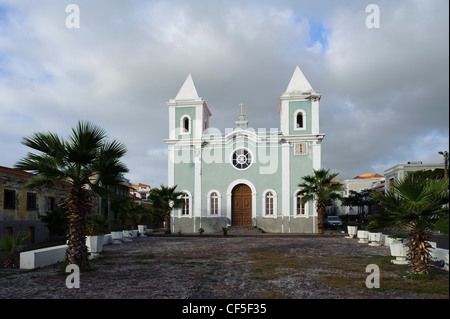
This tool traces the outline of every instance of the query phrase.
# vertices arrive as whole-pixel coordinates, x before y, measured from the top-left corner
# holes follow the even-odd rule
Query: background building
[[[422,162],[409,162],[406,164],[398,164],[384,171],[385,176],[386,180],[386,185],[384,189],[389,190],[392,188],[395,181],[404,179],[409,172],[440,169],[444,170],[445,166],[444,163],[423,164]]]
[[[341,197],[348,198],[353,190],[355,192],[361,193],[361,191],[375,189],[383,186],[385,181],[385,177],[378,174],[364,174],[351,179],[341,179],[335,181],[340,183],[344,186],[345,190],[341,193]],[[362,207],[354,206],[344,206],[341,200],[334,201],[332,206],[327,207],[326,211],[327,215],[357,215],[362,209],[367,214],[369,209],[370,208],[366,206]]]
[[[150,185],[140,183],[134,184],[136,183],[131,183],[130,194],[141,200],[146,200],[149,194],[151,189]]]
[[[61,182],[55,186],[51,187],[41,187],[35,190],[30,190],[25,187],[28,181],[36,175],[30,173],[0,166],[0,240],[6,235],[15,235],[20,232],[29,232],[28,244],[43,242],[49,239],[49,233],[44,223],[40,221],[39,217],[46,214],[47,211],[55,210],[62,200],[66,198],[69,192],[71,187],[69,183]]]

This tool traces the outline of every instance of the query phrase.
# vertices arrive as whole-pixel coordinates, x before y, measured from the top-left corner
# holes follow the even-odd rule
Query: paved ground
[[[183,236],[135,238],[133,242],[105,246],[101,257],[93,263],[95,270],[81,273],[79,289],[67,289],[65,282],[68,274],[58,274],[58,267],[50,266],[31,271],[0,269],[0,299],[19,298],[61,298],[142,299],[225,299],[282,298],[294,299],[377,298],[427,298],[426,295],[403,290],[374,291],[365,287],[365,279],[369,274],[364,271],[368,263],[390,259],[388,246],[374,247],[364,244],[358,244],[356,239],[347,239],[342,236],[327,237],[311,235],[298,237],[246,236],[227,237],[219,236]],[[335,284],[334,280],[348,278],[350,285]]]

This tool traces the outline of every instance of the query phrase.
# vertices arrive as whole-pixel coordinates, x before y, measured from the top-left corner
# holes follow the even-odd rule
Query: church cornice
[[[313,92],[309,92],[289,93],[284,93],[284,94],[280,96],[280,100],[311,100],[315,101],[320,100],[321,96],[322,95],[315,91],[311,91]]]
[[[281,144],[286,143],[313,142],[320,144],[326,134],[307,134],[299,136],[297,135],[294,136],[278,134],[264,135],[259,135],[255,133],[246,131],[236,131],[223,136],[224,135],[216,135],[204,136],[199,139],[192,138],[188,139],[165,139],[164,142],[168,145],[203,147],[207,145],[228,145],[236,138],[242,137],[247,138],[256,144],[261,143],[277,143]]]

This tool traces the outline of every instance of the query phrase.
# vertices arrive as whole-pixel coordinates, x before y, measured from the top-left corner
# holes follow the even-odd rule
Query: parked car
[[[337,216],[329,216],[325,219],[325,223],[331,226],[342,226],[342,222],[340,218]]]

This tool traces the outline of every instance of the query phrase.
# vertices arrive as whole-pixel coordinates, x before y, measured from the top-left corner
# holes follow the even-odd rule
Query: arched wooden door
[[[242,184],[238,184],[233,188],[232,193],[232,226],[252,226],[252,192],[249,186]]]

